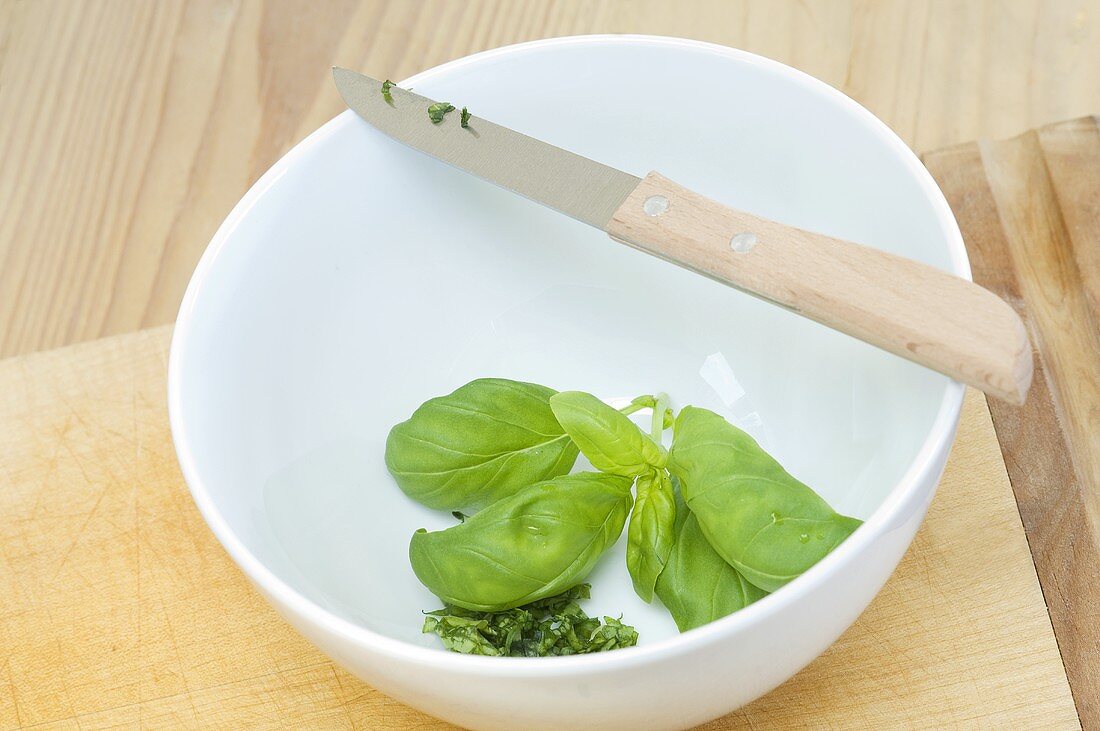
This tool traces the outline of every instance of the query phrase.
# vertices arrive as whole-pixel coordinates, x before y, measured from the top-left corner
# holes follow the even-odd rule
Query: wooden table
[[[1100,111],[1100,9],[1095,0],[960,2],[847,2],[832,0],[682,2],[670,0],[519,2],[295,0],[248,1],[238,0],[0,0],[0,357],[171,322],[194,265],[218,224],[251,183],[287,149],[343,108],[330,81],[329,66],[336,64],[395,79],[478,50],[549,36],[613,32],[651,33],[703,39],[756,52],[793,65],[844,91],[881,117],[918,153],[984,137],[1007,138],[1034,126]]]
[[[806,71],[849,94],[887,122],[919,153],[981,138],[1006,138],[1049,122],[1100,112],[1100,6],[1094,0],[979,2],[706,1],[412,2],[184,0],[0,0],[0,356],[12,356],[171,322],[194,265],[217,225],[252,182],[289,147],[342,109],[327,72],[334,63],[394,79],[474,51],[541,37],[598,32],[650,33],[698,38],[761,53]],[[1047,486],[1028,482],[1027,462],[1008,460],[1044,591],[1097,583],[1094,521],[1068,533],[1027,507]],[[1066,602],[1050,611],[1084,725],[1100,727],[1100,711],[1087,660],[1098,652],[1087,632],[1100,618]],[[275,656],[272,668],[316,693],[328,683],[343,703],[317,725],[340,725],[349,708],[386,712],[388,701],[369,690],[346,689],[347,676],[331,675],[327,665],[290,667]],[[1086,444],[1100,421],[1086,371],[1068,374],[1076,421],[1077,444]],[[161,673],[174,663],[145,657],[129,668],[137,684],[131,704],[123,694],[119,708],[134,710],[137,699],[182,684]],[[1058,453],[1070,487],[1057,490],[1096,508],[1092,460],[1070,460],[1070,450]],[[184,695],[195,715],[115,715],[110,723],[202,721],[201,698],[220,704],[219,696]],[[1009,457],[1026,447],[1018,424],[994,409],[994,422]],[[127,342],[144,345],[149,369],[159,368],[164,332]],[[0,634],[0,684],[16,686],[8,656],[13,634]],[[80,708],[54,708],[42,690],[36,719],[79,717]],[[107,692],[108,675],[94,674],[75,696],[90,700]],[[760,702],[773,709],[798,706],[797,684]],[[1013,149],[989,149],[986,164],[1028,165]],[[202,677],[220,688],[234,680],[233,667],[203,668]],[[1066,701],[1050,683],[1049,696],[1030,700],[1038,710]],[[1078,252],[1095,243],[1067,220],[1065,237],[1079,236]],[[1074,313],[1096,312],[1092,293],[1076,301]],[[31,363],[58,363],[43,355],[8,367],[10,377]],[[1083,363],[1048,354],[1055,372]],[[1049,419],[1057,432],[1059,388],[1054,388]],[[984,404],[970,405],[976,425],[990,417]],[[5,473],[0,465],[0,483],[21,484],[26,475]],[[387,726],[412,723],[416,716],[391,713]],[[1020,284],[1001,280],[1003,293],[1020,299]],[[951,712],[941,722],[966,723],[965,712]],[[1057,310],[1032,318],[1055,327]],[[70,474],[87,474],[74,454]],[[1009,202],[1020,191],[993,190]],[[0,727],[8,719],[0,692]],[[927,160],[934,173],[946,158]],[[953,205],[972,204],[962,192]],[[1008,223],[1026,232],[1028,220]],[[884,711],[878,720],[902,722]]]

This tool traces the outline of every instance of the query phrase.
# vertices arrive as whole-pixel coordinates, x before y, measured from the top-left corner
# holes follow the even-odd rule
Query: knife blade
[[[432,124],[427,109],[434,101],[393,85],[386,99],[380,81],[347,69],[333,68],[336,87],[347,105],[375,128],[406,145],[607,232],[613,239],[761,298],[1014,403],[1022,403],[1032,378],[1032,351],[1023,323],[1008,304],[982,287],[924,264],[862,245],[791,227],[723,205],[652,172],[639,178],[478,117],[471,117],[468,129],[461,126],[458,110]]]
[[[446,115],[441,123],[432,124],[426,110],[434,101],[395,86],[390,88],[391,102],[381,95],[381,81],[341,68],[334,68],[335,84],[346,104],[365,120],[392,138],[445,162],[595,227],[605,229],[614,212],[641,182],[640,178],[471,115],[468,128],[461,127],[458,110]]]

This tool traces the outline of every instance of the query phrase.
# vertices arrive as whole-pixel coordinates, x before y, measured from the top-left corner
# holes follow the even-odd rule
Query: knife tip
[[[352,78],[356,76],[355,72],[343,67],[333,65],[332,68],[332,73],[333,79],[339,89],[345,84],[349,83]]]

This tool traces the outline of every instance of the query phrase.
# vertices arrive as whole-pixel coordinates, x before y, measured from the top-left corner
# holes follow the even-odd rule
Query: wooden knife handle
[[[994,396],[1018,404],[1023,402],[1032,378],[1032,352],[1023,323],[1008,304],[984,288],[930,266],[861,245],[798,229],[729,208],[673,183],[657,173],[650,173],[614,214],[606,230],[612,238],[782,306],[859,339],[943,373]]]

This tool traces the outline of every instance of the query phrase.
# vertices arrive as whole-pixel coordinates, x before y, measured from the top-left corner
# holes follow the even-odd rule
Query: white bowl
[[[953,437],[963,392],[959,384],[750,297],[614,243],[601,233],[431,160],[384,137],[346,111],[298,145],[255,184],[217,232],[190,282],[176,326],[169,369],[170,421],[183,473],[206,520],[233,559],[286,619],[332,658],[381,691],[436,716],[473,728],[673,728],[702,722],[749,702],[790,677],[831,644],[871,601],[906,550],[931,499]],[[804,576],[739,613],[681,635],[665,611],[633,596],[619,544],[595,571],[589,612],[622,615],[642,633],[639,647],[591,656],[534,659],[482,658],[448,653],[420,630],[423,611],[440,605],[415,579],[406,557],[409,537],[417,527],[440,528],[454,521],[407,500],[384,471],[383,446],[388,429],[426,399],[480,376],[504,376],[616,398],[667,390],[677,403],[710,407],[754,432],[785,465],[843,512],[867,519],[863,527]],[[418,74],[403,85],[632,173],[655,170],[720,201],[798,226],[873,245],[969,277],[961,236],[944,198],[918,160],[886,126],[838,91],[779,63],[728,48],[674,38],[593,36],[540,41],[479,54]]]

